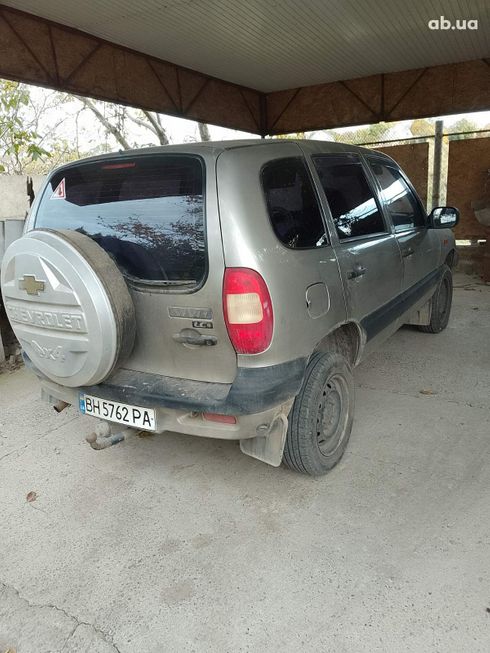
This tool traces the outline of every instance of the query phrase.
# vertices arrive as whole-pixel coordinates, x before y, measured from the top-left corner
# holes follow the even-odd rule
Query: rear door
[[[389,224],[385,221],[375,192],[370,183],[362,162],[357,154],[319,154],[313,156],[314,165],[330,211],[333,232],[332,238],[344,281],[348,314],[363,326],[368,340],[394,330],[395,308],[396,300],[401,291],[402,281],[402,263],[398,244]]]
[[[217,208],[214,154],[168,153],[162,154],[133,154],[72,165],[54,173],[47,184],[35,215],[34,228],[73,229],[88,235],[112,256],[125,277],[136,308],[137,330],[136,345],[124,368],[181,378],[231,383],[236,373],[236,354],[229,340],[223,317],[222,304],[223,256]]]

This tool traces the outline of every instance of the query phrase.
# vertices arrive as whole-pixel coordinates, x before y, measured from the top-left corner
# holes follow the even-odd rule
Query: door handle
[[[348,274],[348,279],[352,279],[363,276],[366,272],[367,268],[362,266],[361,264],[355,264],[353,268]]]
[[[181,332],[173,335],[173,339],[177,342],[184,344],[194,345],[201,346],[212,346],[217,344],[217,340],[216,336],[200,334],[196,332],[192,333]]]
[[[402,257],[406,258],[411,256],[415,253],[414,252],[413,248],[409,247],[407,248],[402,250]]]

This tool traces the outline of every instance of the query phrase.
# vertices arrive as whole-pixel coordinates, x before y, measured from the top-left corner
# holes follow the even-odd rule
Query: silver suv
[[[323,474],[338,462],[347,446],[354,414],[353,367],[404,323],[416,324],[426,332],[437,333],[446,327],[450,313],[455,245],[451,229],[458,221],[457,209],[439,206],[428,216],[409,180],[392,159],[375,151],[333,143],[284,140],[256,140],[171,146],[124,152],[75,162],[53,171],[33,205],[24,236],[9,247],[3,261],[1,282],[6,310],[27,362],[40,379],[43,396],[60,410],[69,403],[100,420],[103,445],[121,439],[121,427],[158,432],[169,431],[240,441],[241,451],[276,467],[282,462],[301,473]]]

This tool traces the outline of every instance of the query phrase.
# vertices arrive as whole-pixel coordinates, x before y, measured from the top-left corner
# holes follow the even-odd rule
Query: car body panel
[[[263,165],[271,160],[301,156],[301,151],[295,142],[285,142],[265,147],[250,147],[233,149],[220,154],[217,167],[218,190],[225,262],[227,267],[245,267],[257,270],[267,283],[272,300],[274,315],[274,333],[270,347],[260,355],[239,355],[239,366],[252,367],[277,364],[291,359],[310,356],[315,346],[329,330],[344,322],[347,317],[339,268],[334,249],[331,245],[309,249],[291,249],[282,244],[275,235],[268,214],[264,196],[258,183]],[[316,284],[323,284],[328,298],[328,310],[313,318],[307,302],[307,289]]]
[[[192,144],[145,149],[144,153],[186,153],[201,156],[206,166],[206,221],[209,268],[203,285],[183,292],[128,282],[137,315],[137,342],[129,360],[107,382],[84,391],[116,400],[160,406],[162,424],[181,431],[214,436],[208,424],[191,420],[193,413],[208,410],[237,415],[256,415],[240,428],[229,428],[218,437],[252,438],[265,419],[272,419],[275,405],[284,407],[299,392],[307,362],[326,338],[347,323],[355,324],[359,334],[356,362],[404,323],[434,293],[444,263],[455,247],[452,231],[426,228],[396,234],[385,212],[386,233],[339,241],[328,205],[312,161],[312,155],[354,153],[363,161],[370,152],[358,147],[326,142],[284,139]],[[328,236],[327,244],[309,249],[291,249],[280,242],[273,231],[260,181],[261,168],[270,160],[304,157],[319,204]],[[222,309],[223,274],[226,267],[245,267],[258,271],[265,281],[272,299],[274,328],[271,344],[262,354],[236,354],[228,337]],[[185,326],[216,337],[219,344],[207,347],[183,345],[173,338]],[[75,392],[41,379],[47,396],[67,400]],[[142,150],[92,158],[96,161],[139,156]],[[27,221],[26,230],[34,228],[39,196]],[[357,264],[367,270],[360,276],[348,278]],[[413,256],[403,258],[402,252],[408,246],[414,250]],[[212,321],[212,328],[201,328],[197,321]],[[393,161],[385,155],[377,154],[382,160]]]

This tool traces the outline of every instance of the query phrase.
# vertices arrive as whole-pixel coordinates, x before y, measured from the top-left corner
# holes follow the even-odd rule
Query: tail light
[[[252,354],[263,352],[270,344],[273,332],[273,312],[271,299],[266,283],[259,273],[251,269],[245,268],[226,268],[224,277],[223,294],[223,307],[225,321],[230,339],[237,353]]]

